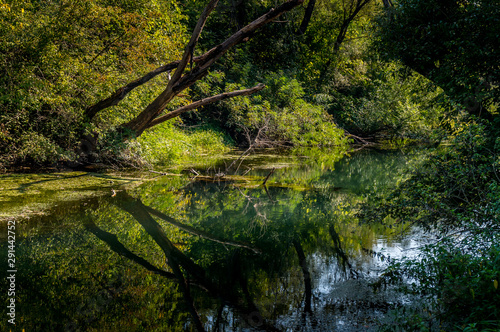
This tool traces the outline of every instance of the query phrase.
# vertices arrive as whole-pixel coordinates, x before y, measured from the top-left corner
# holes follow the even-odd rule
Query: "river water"
[[[374,193],[393,187],[408,167],[421,157],[418,153],[370,150],[346,156],[333,152],[317,157],[288,154],[255,153],[240,161],[233,156],[213,167],[188,171],[180,176],[159,176],[129,190],[111,183],[97,195],[66,201],[42,215],[16,221],[22,231],[16,238],[16,328],[33,331],[369,331],[388,321],[390,311],[409,301],[390,288],[377,289],[374,285],[390,258],[413,255],[423,239],[417,231],[396,226],[361,225],[354,216],[358,204]],[[235,176],[213,177],[229,166]],[[0,324],[2,331],[14,328],[4,318]],[[2,239],[2,255],[6,256],[6,240]]]

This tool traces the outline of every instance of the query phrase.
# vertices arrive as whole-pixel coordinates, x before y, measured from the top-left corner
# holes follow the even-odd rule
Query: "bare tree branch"
[[[313,13],[316,0],[309,0],[307,7],[305,11],[303,19],[300,26],[296,32],[297,35],[301,35],[304,34],[307,28]]]
[[[208,52],[213,54],[213,56],[207,56],[206,62],[201,62],[200,65],[203,68],[207,68],[222,56],[231,47],[241,42],[253,32],[268,23],[273,21],[284,13],[303,3],[305,0],[291,0],[281,5],[275,9],[271,9],[268,13],[255,20],[232,35],[221,44]]]
[[[122,100],[126,97],[126,95],[134,89],[146,83],[155,77],[162,73],[175,69],[179,64],[181,60],[178,60],[162,66],[161,66],[139,78],[116,90],[110,97],[106,98],[91,106],[86,109],[85,112],[86,117],[90,120],[100,111],[107,108],[118,104]],[[196,58],[193,60],[196,61]]]
[[[192,34],[191,38],[189,42],[186,46],[183,56],[177,68],[168,85],[166,90],[171,89],[174,84],[178,81],[187,65],[193,58],[194,49],[208,17],[215,8],[219,0],[211,0],[209,2],[200,16]]]
[[[350,25],[355,18],[358,14],[366,5],[373,0],[356,0],[350,3],[349,9],[347,12],[344,8],[344,18],[335,42],[334,47],[334,52],[337,53],[347,34]]]
[[[200,100],[185,106],[181,107],[162,116],[158,117],[151,121],[148,127],[149,128],[171,119],[178,116],[183,113],[197,108],[202,106],[216,102],[222,100],[239,96],[249,95],[261,90],[266,86],[260,82],[257,86],[248,89],[229,92],[206,98]]]

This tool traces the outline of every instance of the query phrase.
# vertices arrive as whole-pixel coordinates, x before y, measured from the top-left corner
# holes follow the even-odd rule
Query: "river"
[[[409,167],[421,158],[421,154],[413,152],[369,150],[346,156],[334,152],[324,153],[317,157],[294,154],[277,155],[268,151],[251,154],[242,160],[233,155],[214,166],[187,170],[179,175],[156,175],[138,186],[124,186],[110,178],[107,185],[92,189],[96,194],[77,196],[54,204],[43,213],[33,214],[25,221],[21,216],[5,218],[17,222],[15,249],[15,280],[16,326],[29,331],[363,331],[376,330],[382,322],[390,322],[389,311],[410,301],[391,288],[376,287],[379,276],[390,259],[415,254],[415,249],[425,240],[416,230],[396,225],[368,225],[359,223],[355,217],[357,204],[379,192],[393,187]],[[7,257],[7,238],[2,236],[2,256]],[[0,324],[1,330],[13,329],[4,318]],[[22,192],[29,184],[11,188]],[[214,176],[223,172],[239,175]],[[5,278],[2,292],[9,286]]]

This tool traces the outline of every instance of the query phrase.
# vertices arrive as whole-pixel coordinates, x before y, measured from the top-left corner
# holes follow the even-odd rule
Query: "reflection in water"
[[[364,153],[329,164],[308,162],[277,169],[264,187],[247,181],[210,183],[164,178],[146,184],[132,192],[120,191],[114,196],[83,201],[67,215],[51,215],[41,218],[26,231],[26,237],[18,242],[18,314],[25,330],[76,331],[94,330],[103,331],[222,331],[245,330],[284,331],[312,331],[317,330],[364,331],[376,328],[377,320],[402,300],[389,292],[375,293],[370,285],[387,255],[380,247],[381,240],[394,256],[399,239],[396,230],[358,225],[352,216],[354,205],[363,195],[394,183],[394,174],[405,166],[409,157],[399,153],[373,153]],[[276,162],[266,168],[251,160],[253,169],[247,176],[260,176],[260,183]]]

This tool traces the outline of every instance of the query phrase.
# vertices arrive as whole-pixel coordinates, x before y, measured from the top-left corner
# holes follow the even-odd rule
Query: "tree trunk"
[[[304,34],[307,28],[313,13],[316,0],[309,0],[308,5],[305,11],[303,19],[300,26],[296,32],[297,35],[301,35]]]

